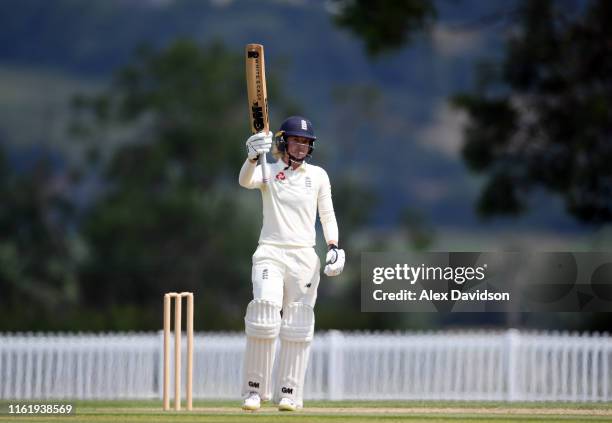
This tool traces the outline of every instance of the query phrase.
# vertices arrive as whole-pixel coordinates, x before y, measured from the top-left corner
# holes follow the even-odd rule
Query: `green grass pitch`
[[[29,422],[69,422],[74,423],[105,422],[111,423],[130,422],[196,422],[201,423],[224,422],[314,422],[318,423],[337,422],[424,422],[433,423],[451,422],[455,423],[472,422],[612,422],[612,403],[581,404],[569,403],[524,403],[425,401],[354,401],[348,402],[308,401],[305,409],[294,413],[280,412],[272,405],[267,404],[258,412],[245,412],[241,410],[239,401],[194,401],[194,411],[172,411],[164,412],[161,408],[161,401],[77,401],[73,403],[76,408],[76,414],[68,416],[28,416],[24,415],[16,416],[7,414],[9,404],[27,404],[31,402],[8,401],[0,401],[0,422],[24,423]],[[35,403],[54,403],[49,400]],[[54,401],[59,404],[66,401]]]

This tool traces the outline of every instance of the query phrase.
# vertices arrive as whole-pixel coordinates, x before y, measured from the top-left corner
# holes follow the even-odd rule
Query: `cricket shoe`
[[[248,394],[248,395],[244,400],[242,407],[243,410],[250,411],[255,411],[261,408],[261,400],[259,394],[255,392],[252,392]]]
[[[281,398],[281,399],[278,406],[278,410],[281,411],[296,411],[298,408],[297,404],[292,400],[289,398]]]

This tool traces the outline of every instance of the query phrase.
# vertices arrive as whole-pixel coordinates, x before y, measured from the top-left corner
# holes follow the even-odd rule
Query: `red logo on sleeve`
[[[286,179],[286,177],[283,171],[280,171],[276,176],[275,178],[280,181],[282,181]]]

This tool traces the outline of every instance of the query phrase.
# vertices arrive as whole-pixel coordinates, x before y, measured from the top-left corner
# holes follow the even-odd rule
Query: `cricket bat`
[[[267,95],[265,68],[264,49],[262,44],[247,44],[245,49],[246,63],[246,75],[249,109],[250,127],[253,134],[262,131],[269,132],[269,119]],[[259,164],[261,165],[263,180],[264,184],[269,181],[267,161],[266,160],[266,154],[261,154],[259,158]]]

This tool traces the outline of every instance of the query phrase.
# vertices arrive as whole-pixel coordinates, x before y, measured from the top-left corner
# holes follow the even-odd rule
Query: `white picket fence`
[[[612,401],[612,337],[605,335],[585,335],[562,333],[523,333],[511,330],[503,332],[358,333],[344,333],[336,331],[316,334],[307,375],[305,397],[309,399],[352,400],[358,399],[557,401]],[[161,333],[123,333],[119,334],[0,334],[0,399],[115,399],[160,398],[162,385]],[[245,342],[242,334],[198,333],[195,337],[193,398],[237,399],[240,395],[241,365]]]

